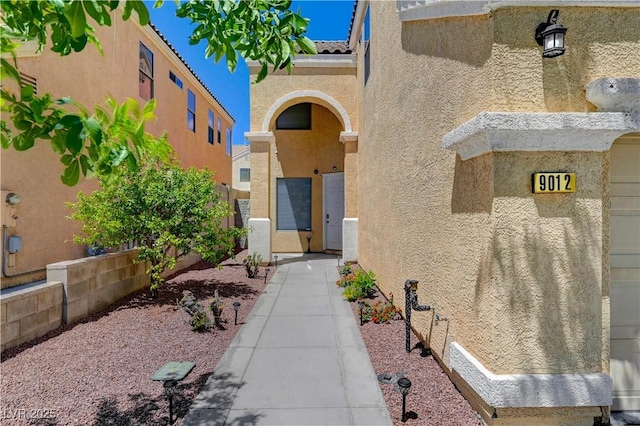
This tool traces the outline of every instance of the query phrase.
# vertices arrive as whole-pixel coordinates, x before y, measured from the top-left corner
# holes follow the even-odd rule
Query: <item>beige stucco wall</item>
[[[251,132],[272,131],[273,135],[272,141],[251,141],[251,218],[271,218],[272,251],[277,252],[299,252],[307,250],[307,235],[311,235],[311,251],[322,251],[324,247],[322,212],[323,205],[322,174],[345,171],[345,182],[355,182],[355,154],[358,142],[340,142],[340,133],[347,130],[335,105],[323,104],[324,100],[311,96],[294,96],[286,102],[280,103],[281,99],[297,92],[319,92],[329,97],[344,110],[351,124],[351,131],[357,131],[357,92],[355,68],[294,68],[291,75],[281,72],[269,75],[265,81],[251,86]],[[312,177],[312,232],[276,231],[276,180],[280,177]],[[290,106],[302,102],[312,102],[312,131],[275,130],[275,121],[281,112]],[[357,186],[345,184],[345,217],[356,215],[357,203]],[[254,80],[256,70],[250,69]],[[266,129],[262,128],[266,118],[267,124]]]
[[[462,162],[455,152],[441,149],[442,136],[483,111],[593,111],[584,94],[585,85],[596,78],[640,75],[640,13],[637,9],[561,8],[559,22],[568,27],[566,55],[544,60],[533,36],[536,26],[547,18],[548,8],[505,8],[488,15],[400,23],[393,2],[371,2],[371,76],[362,91],[359,148],[359,263],[377,273],[383,291],[403,294],[402,284],[407,278],[419,279],[419,303],[436,305],[436,312],[449,318],[448,326],[433,326],[433,312],[413,314],[414,330],[431,346],[434,354],[448,364],[448,344],[456,340],[495,374],[607,372],[608,336],[608,287],[605,256],[609,249],[605,215],[607,153],[491,153]],[[578,174],[578,192],[570,195],[531,195],[530,181],[532,171],[568,170]]]
[[[82,51],[62,58],[46,49],[40,57],[19,59],[20,70],[36,78],[39,94],[50,92],[53,97],[70,96],[90,107],[100,102],[109,94],[121,102],[130,97],[143,104],[144,100],[139,97],[138,81],[139,41],[143,42],[154,54],[154,90],[157,103],[157,120],[148,124],[147,131],[160,135],[165,129],[182,165],[208,168],[216,172],[215,180],[231,184],[231,157],[226,154],[226,128],[233,125],[232,119],[202,87],[173,54],[151,28],[141,28],[132,20],[124,22],[119,18],[113,20],[113,27],[96,27],[104,52],[104,57],[92,46],[88,46]],[[15,228],[9,228],[9,235],[23,236],[23,250],[15,255],[15,266],[7,267],[7,274],[14,275],[33,270],[40,270],[36,274],[12,278],[2,277],[2,288],[42,278],[47,264],[86,256],[86,247],[73,245],[72,237],[78,226],[65,218],[70,212],[65,206],[65,202],[75,200],[75,194],[80,190],[88,192],[98,188],[95,181],[83,181],[77,186],[70,188],[60,182],[63,167],[47,142],[40,142],[30,151],[1,150],[0,155],[1,190],[11,190],[22,195],[22,201],[17,207],[18,218]],[[209,144],[207,140],[208,109],[214,110],[215,117],[223,118],[222,143]],[[196,93],[196,133],[189,131],[186,127],[187,88]],[[170,69],[185,83],[181,91],[169,78]]]

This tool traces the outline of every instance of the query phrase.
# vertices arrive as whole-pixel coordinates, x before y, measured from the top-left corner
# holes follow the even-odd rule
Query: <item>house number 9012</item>
[[[572,193],[576,191],[576,178],[575,173],[554,172],[556,173],[534,173],[532,176],[532,193]]]

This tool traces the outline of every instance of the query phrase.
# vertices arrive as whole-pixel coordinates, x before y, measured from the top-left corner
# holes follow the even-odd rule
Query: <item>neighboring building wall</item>
[[[443,136],[483,111],[544,112],[587,112],[596,110],[585,98],[585,85],[602,77],[640,75],[639,9],[561,8],[561,23],[569,28],[566,55],[552,60],[541,58],[541,49],[534,40],[534,29],[546,18],[550,8],[507,8],[476,16],[400,22],[395,2],[371,2],[371,73],[365,88],[359,71],[362,96],[358,158],[359,262],[364,268],[374,270],[384,293],[403,294],[403,282],[410,278],[419,280],[419,302],[437,305],[437,313],[450,318],[447,327],[433,327],[433,312],[415,314],[412,318],[414,330],[449,367],[451,342],[459,343],[492,374],[573,374],[579,376],[608,372],[608,230],[602,223],[607,214],[607,153],[597,152],[521,152],[489,153],[464,161],[454,152],[442,148]],[[488,419],[497,414],[496,424],[522,421],[522,417],[535,416],[541,424],[579,424],[601,414],[598,407],[567,410],[558,408],[502,409],[496,413],[470,390],[466,392]],[[531,173],[550,170],[577,172],[579,189],[575,194],[531,195]],[[564,393],[576,399],[566,405],[582,405],[572,386]],[[608,390],[603,384],[592,392],[591,401]]]
[[[250,181],[251,159],[249,146],[234,146],[234,154],[232,158],[233,170],[233,181],[232,185],[233,189],[241,192],[250,193]],[[241,176],[241,169],[249,169],[249,180],[243,180],[243,176]]]
[[[140,41],[152,52],[154,60],[153,80],[157,119],[146,126],[148,132],[158,135],[165,131],[183,167],[194,166],[214,170],[216,182],[231,184],[231,158],[226,152],[226,129],[234,125],[233,119],[201,84],[151,27],[141,27],[132,20],[124,22],[119,18],[113,20],[113,27],[97,27],[96,31],[104,51],[104,57],[90,44],[81,52],[62,57],[46,49],[41,56],[19,59],[19,70],[36,78],[38,94],[51,93],[53,97],[70,96],[89,107],[102,102],[108,94],[123,102],[129,96],[144,105],[145,100],[139,97],[138,63]],[[79,225],[65,218],[71,213],[64,203],[75,200],[76,193],[81,190],[86,193],[97,189],[97,181],[81,179],[80,185],[70,188],[61,183],[60,177],[63,167],[58,156],[52,152],[49,141],[40,141],[29,151],[2,150],[1,163],[2,190],[17,192],[23,199],[16,209],[17,217],[14,227],[7,228],[7,235],[17,235],[23,238],[22,250],[10,258],[5,272],[13,277],[3,277],[0,285],[4,288],[44,278],[46,264],[85,257],[86,247],[72,244],[72,235],[79,230]],[[187,89],[196,94],[196,132],[187,129]],[[221,142],[216,138],[213,144],[208,143],[208,109],[214,112],[216,131],[218,118],[222,119]],[[182,89],[168,78],[171,70],[183,83]],[[7,206],[2,201],[3,225],[8,225],[5,213]]]

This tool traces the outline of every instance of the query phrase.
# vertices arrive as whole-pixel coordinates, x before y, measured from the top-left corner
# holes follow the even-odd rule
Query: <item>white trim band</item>
[[[609,375],[601,373],[571,374],[521,374],[499,375],[493,374],[459,344],[453,342],[450,347],[451,368],[456,371],[467,384],[490,406],[496,408],[539,407],[569,407],[592,406],[610,406],[612,402],[613,381]]]
[[[623,7],[627,8],[640,7],[640,3],[636,0],[396,0],[398,13],[401,22],[463,16],[484,15],[501,8],[510,7],[552,7],[556,8],[565,7]]]
[[[442,140],[442,147],[456,151],[463,161],[490,152],[519,151],[590,151],[600,152],[609,150],[614,140],[624,134],[640,130],[640,119],[638,115],[618,112],[598,113],[521,113],[499,112],[481,112],[477,116],[445,135]]]

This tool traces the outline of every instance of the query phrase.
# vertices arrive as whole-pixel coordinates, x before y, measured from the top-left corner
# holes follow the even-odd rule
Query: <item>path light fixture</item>
[[[364,301],[362,300],[358,300],[358,304],[360,315],[360,326],[364,325],[363,324],[363,317]]]
[[[264,282],[266,286],[267,281],[267,278],[269,274],[270,268],[266,268],[265,271],[266,271],[265,276]]]
[[[276,269],[278,265],[278,255],[276,255],[274,256],[275,264]]]
[[[410,380],[404,377],[399,378],[397,383],[401,394],[402,394],[402,416],[401,420],[403,423],[407,421],[406,410],[406,397],[410,390],[412,384]]]
[[[164,381],[163,385],[165,394],[169,401],[169,424],[173,424],[173,403],[172,405],[173,396],[176,392],[176,388],[179,381],[171,379],[173,380],[168,380]]]
[[[310,244],[311,239],[311,235],[307,235],[306,240],[307,238],[308,246],[307,253],[311,253]]]
[[[233,303],[233,307],[235,312],[234,323],[234,325],[237,325],[238,312],[240,308],[241,304],[241,303],[237,301]]]
[[[542,56],[545,58],[550,58],[563,55],[565,51],[565,33],[567,32],[567,28],[557,23],[557,21],[559,10],[555,9],[549,13],[547,22],[540,23],[536,29],[535,36],[538,45],[543,46]]]

